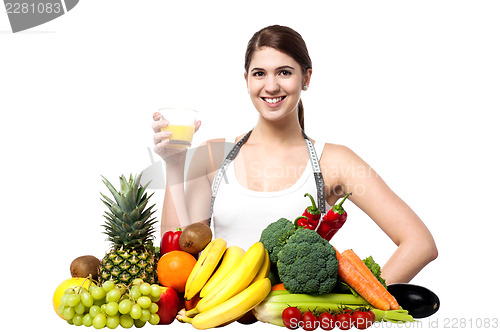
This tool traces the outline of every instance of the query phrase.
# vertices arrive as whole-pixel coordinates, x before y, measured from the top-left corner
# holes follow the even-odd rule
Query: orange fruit
[[[181,293],[185,291],[186,282],[193,268],[196,263],[196,259],[190,254],[184,251],[175,250],[167,253],[162,256],[158,262],[157,269],[158,281],[163,286],[172,288],[179,293]]]

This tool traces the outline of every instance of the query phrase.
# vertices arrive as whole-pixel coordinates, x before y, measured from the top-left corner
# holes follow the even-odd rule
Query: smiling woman
[[[304,87],[308,85],[312,71],[310,68],[306,69],[304,75],[299,63],[294,60],[294,58],[271,47],[261,47],[256,53],[254,53],[249,65],[250,69],[249,74],[245,73],[248,90],[253,104],[263,118],[277,120],[292,113],[297,115],[302,129],[303,129],[303,107],[299,97]]]
[[[212,226],[216,237],[224,238],[229,245],[236,245],[246,249],[259,240],[262,230],[280,218],[294,219],[302,214],[304,206],[309,202],[304,193],[315,193],[318,206],[322,213],[339,199],[350,193],[349,199],[370,217],[398,247],[381,271],[387,283],[408,282],[427,264],[437,257],[437,250],[432,236],[423,222],[386,184],[370,166],[348,148],[337,144],[315,141],[304,132],[304,110],[300,95],[308,88],[311,81],[312,65],[305,42],[299,34],[290,28],[276,25],[259,30],[249,41],[245,55],[244,76],[251,101],[259,114],[257,123],[252,130],[235,138],[210,140],[195,150],[186,173],[185,168],[186,152],[173,149],[168,144],[169,133],[160,131],[169,121],[155,113],[153,122],[155,150],[167,163],[167,188],[164,201],[162,219],[162,232],[186,226],[194,222],[203,222]],[[234,146],[230,153],[222,146],[227,142]]]
[[[300,96],[300,90],[307,90],[312,72],[312,62],[305,43],[300,35],[287,27],[279,26],[270,26],[255,33],[248,43],[244,64],[246,81],[253,104],[259,110],[260,102],[255,99],[260,98],[265,102],[267,107],[276,108],[286,99],[288,95],[276,95],[281,92],[278,88],[280,87],[289,89],[290,97],[299,97],[297,105],[297,99],[291,98],[287,103],[296,105],[300,126],[304,131],[304,108]],[[257,64],[262,64],[267,68],[260,68]],[[251,83],[255,84],[250,91]],[[255,56],[256,51],[266,51],[260,52]],[[252,96],[252,91],[258,94]]]

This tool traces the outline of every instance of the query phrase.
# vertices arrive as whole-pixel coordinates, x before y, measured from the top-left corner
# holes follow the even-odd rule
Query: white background
[[[428,266],[411,282],[428,287],[439,295],[442,307],[436,315],[422,321],[420,328],[440,326],[453,319],[500,319],[497,309],[499,299],[498,276],[499,193],[498,118],[500,107],[500,5],[495,1],[335,1],[329,6],[313,1],[97,1],[85,0],[64,16],[28,31],[12,34],[6,13],[0,13],[0,77],[2,208],[1,274],[3,325],[34,325],[58,330],[83,329],[69,326],[53,313],[51,295],[59,283],[69,277],[69,264],[75,257],[86,254],[102,257],[109,245],[102,232],[104,206],[98,192],[107,192],[99,176],[104,175],[116,184],[119,175],[139,172],[151,164],[147,149],[152,146],[151,114],[159,108],[169,106],[193,107],[199,111],[203,124],[195,139],[195,144],[214,137],[235,136],[251,129],[257,116],[248,97],[243,78],[243,60],[246,43],[254,32],[270,24],[285,24],[300,32],[306,41],[314,64],[310,89],[303,94],[307,132],[312,138],[347,145],[368,162],[426,223],[438,244],[439,258]],[[354,248],[360,256],[373,255],[382,265],[396,247],[354,204],[346,203],[349,220],[335,238],[338,249]],[[193,327],[175,322],[175,328],[193,332]],[[160,211],[163,192],[158,189],[155,197]],[[234,323],[227,330],[245,328]],[[279,329],[259,323],[259,328]]]

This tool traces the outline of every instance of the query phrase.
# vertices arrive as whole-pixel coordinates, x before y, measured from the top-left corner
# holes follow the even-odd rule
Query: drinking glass
[[[159,110],[163,117],[168,121],[168,125],[160,130],[163,131],[170,131],[169,143],[168,147],[176,149],[188,149],[191,145],[194,133],[197,111],[185,108],[164,108]]]

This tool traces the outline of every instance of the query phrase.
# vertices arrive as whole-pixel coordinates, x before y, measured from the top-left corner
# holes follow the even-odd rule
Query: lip
[[[276,96],[274,97],[261,97],[261,99],[267,106],[271,108],[275,108],[282,104],[286,98],[288,96]],[[283,98],[278,102],[274,103],[270,103],[265,100],[266,98],[268,99]]]

